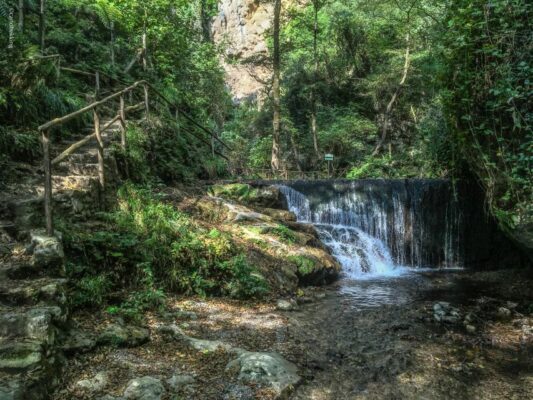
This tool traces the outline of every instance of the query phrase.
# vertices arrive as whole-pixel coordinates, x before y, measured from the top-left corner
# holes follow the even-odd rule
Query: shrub
[[[91,267],[89,277],[103,275],[109,278],[116,287],[129,286],[137,289],[136,293],[121,306],[120,311],[133,317],[145,308],[153,308],[162,302],[164,295],[161,289],[179,293],[205,295],[225,295],[241,298],[263,295],[267,290],[266,282],[247,261],[240,249],[236,247],[229,236],[215,229],[207,230],[197,225],[186,215],[164,201],[150,189],[127,184],[119,190],[119,206],[117,210],[105,215],[105,228],[91,232],[81,232],[65,235],[68,249],[77,254],[78,261]]]

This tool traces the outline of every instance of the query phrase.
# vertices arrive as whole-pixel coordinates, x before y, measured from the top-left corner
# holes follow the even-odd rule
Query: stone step
[[[74,191],[89,192],[98,189],[98,178],[91,176],[69,175],[60,176],[62,175],[52,175],[52,182],[53,190],[56,191],[69,190]]]
[[[59,276],[62,274],[58,271],[54,272],[54,271],[50,269],[44,270],[44,269],[33,264],[29,258],[26,260],[20,260],[5,262],[0,262],[0,279],[5,280],[7,279],[12,280],[20,280],[32,278],[39,278],[45,276]]]
[[[34,305],[41,304],[57,306],[64,308],[66,305],[66,279],[40,278],[37,279],[11,280],[3,280],[0,283],[0,302],[9,306],[24,305]]]
[[[11,340],[0,340],[0,371],[9,372],[19,372],[41,368],[45,360],[44,359],[46,355],[46,347],[45,343],[39,340],[19,340],[13,339]]]
[[[86,163],[97,163],[97,156],[98,150],[94,147],[91,147],[82,149],[77,152],[70,155],[65,161],[85,164]],[[107,159],[112,155],[111,149],[104,149],[104,158]]]
[[[0,341],[8,340],[17,338],[22,339],[31,339],[39,340],[48,344],[54,344],[57,330],[55,323],[60,324],[65,322],[66,318],[66,312],[57,306],[41,307],[10,307],[2,306],[0,309]]]
[[[91,162],[84,163],[78,162],[66,161],[60,163],[54,167],[53,171],[54,175],[73,175],[92,176],[96,177],[98,174],[98,164]]]
[[[0,342],[0,400],[41,400],[49,398],[54,388],[58,385],[65,361],[61,354],[38,341],[24,340],[14,340]]]

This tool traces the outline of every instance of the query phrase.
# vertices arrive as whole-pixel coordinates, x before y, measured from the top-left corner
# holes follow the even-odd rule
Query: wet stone
[[[447,302],[439,302],[433,305],[433,316],[435,321],[447,323],[454,324],[460,321],[461,317],[459,310],[457,308],[453,307]]]

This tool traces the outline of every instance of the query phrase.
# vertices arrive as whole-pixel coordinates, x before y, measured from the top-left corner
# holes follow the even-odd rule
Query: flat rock
[[[226,371],[238,373],[238,378],[242,383],[249,384],[258,384],[271,389],[276,393],[276,398],[283,398],[287,396],[301,380],[297,367],[276,353],[248,352],[244,352],[234,360],[227,364]]]
[[[150,376],[144,376],[146,377],[136,378],[129,381],[123,395],[124,398],[130,400],[160,400],[165,392],[163,385],[160,380]]]
[[[108,375],[107,371],[98,372],[93,378],[77,381],[76,386],[90,392],[98,392],[104,389],[107,385],[109,381]]]
[[[98,344],[107,345],[111,345],[121,347],[135,347],[143,344],[149,341],[150,336],[149,331],[145,328],[129,325],[124,325],[116,323],[110,325],[98,336],[97,341]]]
[[[230,384],[225,388],[222,400],[255,400],[255,395],[253,391],[250,387],[242,385]]]
[[[4,308],[0,309],[0,337],[11,338],[24,338],[40,340],[50,343],[54,343],[56,330],[53,324],[54,321],[63,321],[62,311],[57,307],[46,307],[32,308],[25,310],[15,308]]]
[[[43,344],[39,341],[5,341],[0,344],[0,370],[13,371],[19,371],[41,367],[44,361],[43,352]]]
[[[193,376],[184,374],[174,374],[173,376],[166,381],[168,385],[172,390],[177,391],[181,390],[184,387],[195,383],[195,380]]]
[[[82,331],[78,329],[73,329],[68,332],[67,336],[63,340],[63,344],[62,342],[61,348],[65,353],[69,354],[78,353],[82,353],[87,352],[93,349],[96,345],[96,340],[87,332]]]
[[[175,339],[183,342],[190,347],[198,351],[207,351],[211,352],[220,349],[227,351],[233,351],[237,352],[241,350],[234,348],[230,345],[221,341],[215,340],[207,340],[194,338],[185,334],[176,324],[171,324],[169,325],[162,325],[158,327],[158,331],[163,334],[169,335]]]

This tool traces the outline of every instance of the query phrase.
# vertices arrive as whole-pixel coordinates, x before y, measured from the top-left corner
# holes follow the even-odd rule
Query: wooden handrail
[[[54,234],[53,221],[52,184],[52,166],[57,164],[94,138],[97,142],[98,158],[98,172],[100,205],[103,206],[105,185],[104,150],[104,143],[100,134],[107,129],[119,119],[121,126],[121,146],[126,149],[126,138],[125,133],[126,125],[125,116],[126,112],[141,108],[145,109],[146,116],[148,120],[150,110],[148,93],[150,89],[159,97],[187,119],[192,124],[203,131],[230,151],[231,148],[205,127],[198,123],[190,116],[169,100],[151,84],[144,80],[140,80],[125,88],[69,114],[54,119],[39,126],[37,130],[41,133],[43,148],[43,158],[45,177],[44,197],[46,230],[49,235]],[[93,112],[94,132],[69,147],[53,160],[50,159],[50,133],[53,128],[63,124],[89,111]],[[100,115],[98,111],[99,107],[116,98],[120,99],[119,113],[102,127],[100,124]],[[144,93],[144,102],[133,106],[125,107],[124,100],[124,94],[131,93],[141,85]],[[100,89],[99,80],[99,72],[92,74],[87,72],[64,67],[63,70],[96,77],[96,95]],[[180,128],[207,145],[211,145],[206,139],[181,126]],[[214,153],[228,160],[224,154],[213,148]]]
[[[140,85],[147,83],[144,81],[137,81],[132,85],[124,89],[104,98],[98,101],[92,103],[76,111],[59,118],[56,118],[38,127],[39,132],[45,131],[58,125],[64,124],[66,122],[84,113],[95,109],[95,108],[104,104],[111,100],[116,98],[135,89]]]
[[[72,68],[66,67],[60,67],[61,70],[64,71],[73,73],[87,76],[94,77],[96,76],[96,73],[93,73],[80,70]]]
[[[70,146],[59,155],[52,160],[52,165],[56,165],[62,161],[70,155],[75,151],[81,147],[82,147],[92,139],[96,137],[96,131],[84,137],[84,138],[79,141],[75,143]],[[104,132],[110,127],[118,120],[120,119],[120,115],[118,115],[101,127],[101,132]]]
[[[198,123],[190,116],[185,112],[179,108],[176,104],[172,102],[151,84],[147,82],[147,86],[151,88],[154,92],[156,94],[164,101],[169,105],[173,107],[191,123],[205,132],[221,144],[227,149],[231,151],[232,149],[218,137],[203,126]]]

